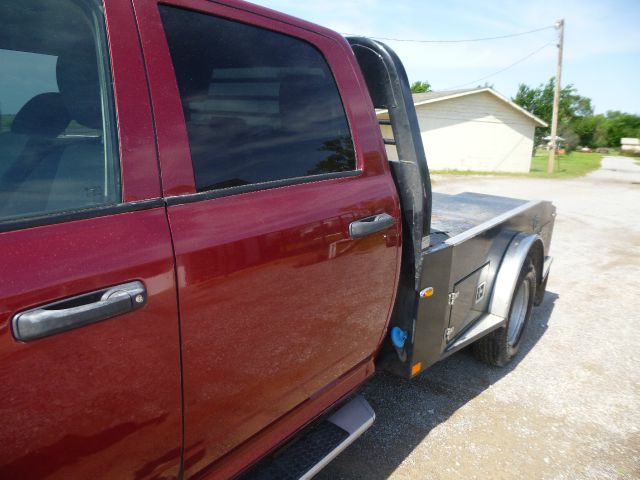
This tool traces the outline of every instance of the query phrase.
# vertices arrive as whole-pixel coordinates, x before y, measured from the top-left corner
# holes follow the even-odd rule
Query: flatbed
[[[489,351],[484,356],[487,363],[504,364],[515,354],[532,306],[541,303],[552,258],[548,255],[556,209],[549,201],[532,201],[467,192],[454,195],[432,192],[425,151],[410,90],[402,63],[394,52],[382,43],[366,38],[354,37],[348,39],[362,70],[375,108],[387,112],[389,119],[380,121],[391,168],[403,209],[403,256],[397,298],[389,329],[389,339],[378,358],[379,366],[409,379],[439,360],[480,339],[479,348]],[[530,269],[535,277],[526,293],[526,306],[517,302],[524,275]],[[497,336],[487,338],[494,330],[500,329],[511,334],[510,343],[500,339],[501,348],[489,345]],[[521,320],[515,319],[509,328],[509,318],[524,307]],[[492,351],[503,351],[499,358],[492,356]]]
[[[516,214],[525,206],[532,206],[535,202],[529,202],[525,200],[468,192],[452,195],[434,192],[432,196],[431,249],[435,248],[440,242],[457,243],[478,231],[484,230],[506,217],[510,217]]]

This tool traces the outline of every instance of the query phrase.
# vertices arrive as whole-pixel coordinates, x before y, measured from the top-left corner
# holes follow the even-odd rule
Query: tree
[[[314,168],[307,171],[307,175],[315,175],[335,172],[348,171],[352,170],[355,163],[355,153],[352,140],[350,136],[341,136],[339,137],[325,141],[318,151],[330,152],[324,159],[318,162]]]
[[[594,115],[591,99],[578,94],[573,85],[568,85],[561,89],[559,109],[559,136],[565,138],[565,144],[570,148],[577,145],[593,147],[619,147],[621,137],[640,138],[640,116],[618,111],[609,111],[604,115],[600,114]],[[550,124],[551,120],[555,82],[553,77],[546,84],[542,84],[535,88],[520,83],[516,96],[512,100],[519,105]],[[537,128],[535,135],[535,145],[542,143],[542,138],[549,135],[549,128]]]
[[[414,93],[424,93],[432,91],[432,89],[431,84],[427,81],[417,81],[411,84],[411,92]]]
[[[536,88],[520,83],[516,96],[511,100],[551,125],[555,84],[555,79],[551,78],[546,84],[541,84]],[[558,122],[561,127],[564,123],[575,132],[574,123],[586,117],[594,116],[590,98],[579,95],[573,85],[567,85],[561,89],[560,96]],[[535,135],[535,145],[542,143],[542,139],[550,134],[550,128],[537,128]],[[580,136],[577,130],[576,135]]]
[[[606,125],[605,136],[607,145],[613,147],[620,147],[620,138],[640,138],[640,116],[617,111],[608,111],[606,114]]]
[[[598,147],[602,147],[607,146],[606,133],[606,125],[607,121],[604,115],[600,114],[599,115],[587,116],[577,119],[572,123],[573,129],[579,138],[579,144],[583,146]]]

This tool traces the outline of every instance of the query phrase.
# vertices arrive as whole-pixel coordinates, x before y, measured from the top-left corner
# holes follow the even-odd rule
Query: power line
[[[552,25],[523,32],[490,37],[485,37],[468,39],[446,40],[409,39],[394,38],[386,37],[366,37],[377,40],[403,42],[423,43],[436,44],[449,44],[460,43],[477,42],[495,40],[520,36],[526,35],[550,29],[554,29],[556,27]],[[359,36],[361,35],[343,33],[344,36]]]
[[[512,68],[513,67],[523,62],[536,54],[545,48],[549,46],[554,44],[554,42],[548,42],[539,48],[530,53],[511,64],[497,71],[490,74],[469,82],[451,87],[444,90],[451,90],[470,85],[492,77]]]

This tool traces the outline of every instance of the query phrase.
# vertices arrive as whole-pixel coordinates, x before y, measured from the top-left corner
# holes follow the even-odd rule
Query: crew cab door
[[[150,108],[133,12],[128,2],[102,2],[63,0],[25,0],[0,3],[0,103],[2,108],[0,146],[0,477],[10,479],[178,478],[180,467],[181,421],[179,336],[173,257],[170,234],[161,195]]]
[[[134,0],[151,88],[163,181],[176,257],[182,334],[185,411],[185,475],[195,474],[279,420],[305,402],[309,402],[341,377],[371,359],[383,336],[394,296],[399,257],[399,208],[371,105],[344,45],[312,32],[253,13],[212,2]]]

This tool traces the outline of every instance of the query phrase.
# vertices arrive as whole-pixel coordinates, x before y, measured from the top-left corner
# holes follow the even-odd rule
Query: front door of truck
[[[125,2],[100,2],[65,0],[26,0],[0,3],[0,107],[0,420],[0,479],[178,478],[180,467],[181,415],[179,337],[173,256],[169,229],[161,196],[150,108],[132,8]]]
[[[198,472],[277,420],[370,357],[381,340],[393,299],[398,263],[398,205],[378,137],[369,134],[378,128],[361,97],[349,99],[340,92],[355,90],[352,67],[333,51],[344,48],[319,35],[240,10],[205,1],[174,2],[174,6],[144,0],[134,1],[149,74],[163,178],[176,257],[182,334],[185,407],[185,475]],[[369,131],[355,127],[358,114],[374,125]]]

